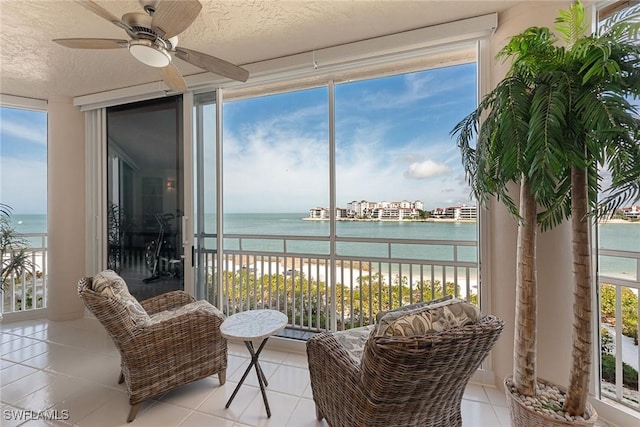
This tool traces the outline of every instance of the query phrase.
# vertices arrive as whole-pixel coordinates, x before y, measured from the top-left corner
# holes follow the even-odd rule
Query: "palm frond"
[[[580,0],[578,0],[566,10],[559,10],[559,17],[555,19],[556,26],[556,30],[564,36],[563,39],[568,45],[572,45],[580,38],[584,35],[588,27],[588,23],[585,20],[585,15],[584,8]]]
[[[0,204],[0,215],[7,217],[10,216],[12,209],[12,207],[8,205],[1,203]]]
[[[623,8],[609,17],[599,25],[598,33],[598,37],[603,37],[613,32],[620,31],[619,28],[623,25],[636,23],[640,22],[640,4],[637,4],[628,8]]]

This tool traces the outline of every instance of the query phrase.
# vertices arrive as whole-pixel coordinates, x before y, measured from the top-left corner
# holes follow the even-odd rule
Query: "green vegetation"
[[[303,274],[297,272],[292,275],[272,274],[258,275],[248,270],[241,270],[237,272],[225,272],[224,292],[227,297],[227,302],[232,311],[263,307],[275,309],[286,312],[292,325],[320,330],[328,329],[332,303],[330,287],[323,281],[310,280]],[[409,286],[407,277],[396,277],[391,285],[387,284],[383,276],[377,273],[359,278],[353,288],[338,284],[336,288],[336,306],[337,330],[343,330],[375,323],[377,313],[404,305],[424,301],[443,296],[443,287],[440,281],[426,281]],[[460,288],[449,281],[445,287],[446,294],[459,295]],[[477,305],[478,300],[477,295],[471,295],[469,301]],[[213,294],[213,285],[210,285],[210,294]]]
[[[615,375],[615,356],[611,354],[602,354],[602,380],[615,384],[616,380]],[[623,362],[623,385],[633,390],[638,390],[638,371],[629,365]]]
[[[629,287],[623,287],[621,291],[622,330],[623,335],[633,338],[636,345],[638,345],[638,318],[637,313],[638,301],[638,297]],[[602,284],[600,288],[601,292],[600,298],[601,300],[601,318],[602,322],[615,325],[616,321],[616,295],[615,286],[608,284]]]
[[[601,328],[601,358],[602,380],[614,384],[616,383],[616,376],[615,355],[613,355],[614,344],[612,334],[605,328]],[[622,364],[623,376],[623,385],[633,390],[638,390],[638,371],[631,366],[623,362]]]
[[[8,205],[0,204],[0,259],[1,263],[0,276],[0,292],[4,291],[4,287],[12,277],[15,280],[20,281],[21,276],[28,271],[32,264],[30,254],[27,249],[28,245],[27,241],[19,236],[11,226],[10,216],[12,208]]]

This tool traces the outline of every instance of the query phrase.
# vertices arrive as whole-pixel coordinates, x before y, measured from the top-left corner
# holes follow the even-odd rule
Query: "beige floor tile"
[[[224,386],[220,387],[210,394],[200,406],[196,410],[203,413],[231,420],[237,421],[240,416],[248,407],[254,399],[259,393],[259,388],[243,384],[228,409],[224,407],[231,396],[237,384],[237,382],[227,381]]]
[[[267,417],[267,413],[264,404],[261,392],[257,395],[242,414],[238,420],[239,422],[253,426],[266,426],[281,427],[286,426],[288,421],[292,414],[297,404],[299,398],[294,396],[288,395],[267,390],[267,398],[271,412],[271,417]]]
[[[326,420],[320,421],[317,420],[315,414],[315,405],[313,401],[309,399],[301,398],[287,423],[287,427],[326,427],[327,425]]]
[[[26,321],[1,324],[0,393],[2,410],[23,410],[28,407],[36,411],[67,411],[69,419],[65,421],[30,421],[2,420],[2,426],[13,427],[23,424],[27,427],[52,426],[106,427],[123,426],[132,427],[125,422],[130,408],[125,386],[117,383],[120,370],[120,357],[103,327],[94,319],[87,318],[68,322],[50,322],[46,320]],[[268,348],[261,353],[261,365],[268,379],[267,394],[273,417],[267,418],[255,371],[251,371],[228,410],[225,405],[249,363],[249,354],[243,343],[229,342],[229,352],[226,385],[219,385],[217,375],[190,384],[144,403],[133,426],[194,427],[205,426],[238,427],[274,426],[281,427],[327,427],[326,421],[318,422],[315,418],[315,410],[309,378],[307,357],[303,352],[290,353]],[[473,384],[467,387],[463,402],[463,427],[510,427],[508,410],[503,394],[496,389]]]
[[[40,389],[48,385],[51,380],[52,380],[51,375],[43,371],[35,371],[35,372],[23,378],[19,381],[15,381],[1,387],[0,394],[3,402],[11,404]]]
[[[269,390],[297,396],[301,396],[304,391],[310,382],[309,373],[307,369],[298,368],[284,365],[280,365],[270,378],[269,381]]]
[[[165,394],[158,400],[161,402],[175,405],[191,409],[199,407],[211,393],[212,393],[220,386],[217,375],[214,375],[173,390]]]
[[[500,422],[491,405],[487,403],[484,403],[463,399],[461,410],[464,427],[484,427],[499,426]]]
[[[486,403],[490,403],[489,399],[484,389],[481,385],[473,384],[468,384],[466,388],[464,393],[463,398],[474,401]]]
[[[33,368],[19,364],[14,364],[0,371],[0,384],[5,385],[9,384],[13,382],[36,372],[38,370]]]
[[[182,424],[180,424],[180,427],[201,427],[205,426],[218,427],[232,427],[237,425],[234,421],[198,412],[192,412]]]

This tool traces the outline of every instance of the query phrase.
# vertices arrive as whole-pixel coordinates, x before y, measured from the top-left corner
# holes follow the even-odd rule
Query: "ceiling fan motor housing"
[[[144,39],[154,41],[157,46],[164,49],[172,50],[177,46],[178,38],[177,36],[167,39],[163,38],[155,31],[151,28],[152,22],[152,17],[146,14],[137,12],[139,13],[128,13],[122,16],[122,21],[125,23],[131,28],[126,31],[133,39]]]

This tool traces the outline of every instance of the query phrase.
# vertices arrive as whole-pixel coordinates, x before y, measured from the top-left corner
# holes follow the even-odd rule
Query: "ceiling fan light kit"
[[[129,50],[132,55],[141,62],[152,67],[160,68],[168,66],[171,61],[171,57],[167,50],[154,44],[154,43],[148,40],[140,39],[142,40],[131,40],[129,43]]]
[[[188,28],[200,13],[202,6],[198,0],[141,0],[140,2],[146,14],[138,12],[128,13],[119,19],[101,6],[90,0],[75,1],[88,10],[122,29],[130,36],[132,40],[98,39],[55,39],[54,42],[66,47],[81,49],[110,49],[127,47],[132,56],[144,64],[161,70],[161,75],[166,84],[175,92],[185,92],[187,88],[184,78],[172,61],[172,53],[181,60],[205,70],[224,77],[244,82],[248,79],[249,74],[247,70],[223,60],[204,53],[177,47],[177,35]]]

